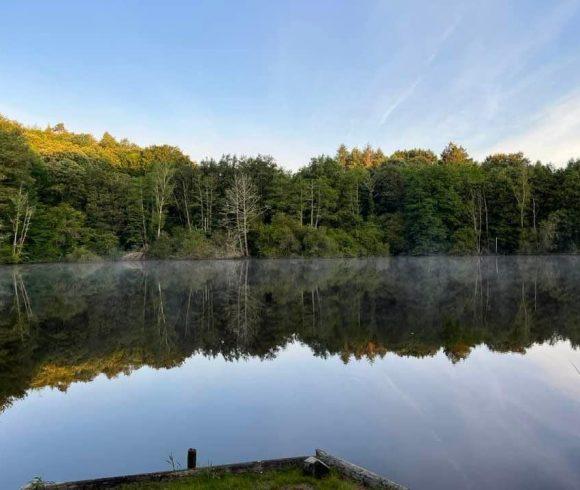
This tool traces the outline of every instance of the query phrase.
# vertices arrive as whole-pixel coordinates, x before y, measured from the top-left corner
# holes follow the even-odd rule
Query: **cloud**
[[[442,48],[445,43],[452,35],[456,30],[460,23],[463,17],[462,15],[458,15],[455,19],[453,23],[449,25],[449,26],[443,33],[435,44],[435,47],[431,55],[428,59],[426,63],[428,67],[433,62],[440,52]]]
[[[416,88],[420,83],[422,79],[422,76],[420,76],[415,79],[413,83],[405,89],[389,107],[387,107],[382,116],[380,121],[380,125],[384,125],[385,123],[393,112],[412,95]]]
[[[519,134],[500,140],[489,149],[488,153],[499,152],[515,152],[522,151],[531,159],[562,165],[572,158],[580,158],[580,91],[575,91],[551,106],[546,108],[534,116],[526,129]]]
[[[380,126],[384,125],[394,111],[410,97],[412,96],[415,90],[422,81],[426,71],[437,57],[441,51],[445,43],[452,35],[455,32],[461,21],[462,16],[458,15],[455,19],[435,42],[435,46],[431,54],[424,63],[422,71],[406,89],[402,91],[396,99],[386,108],[381,117],[380,122]]]

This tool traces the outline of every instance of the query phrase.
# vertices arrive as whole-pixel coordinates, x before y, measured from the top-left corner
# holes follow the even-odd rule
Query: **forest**
[[[320,155],[295,172],[288,172],[270,156],[223,156],[218,160],[210,159],[194,162],[177,147],[165,145],[142,147],[106,133],[100,138],[68,131],[62,123],[44,129],[28,127],[0,116],[0,262],[6,263],[170,258],[181,259],[249,257],[336,257],[451,254],[462,255],[499,254],[576,253],[580,246],[580,159],[572,160],[563,168],[530,161],[521,153],[491,155],[478,163],[460,145],[450,142],[440,155],[425,149],[399,150],[390,155],[371,147],[349,149],[341,145],[334,156]]]

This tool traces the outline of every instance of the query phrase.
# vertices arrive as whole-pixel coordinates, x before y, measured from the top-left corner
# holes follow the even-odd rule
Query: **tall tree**
[[[451,141],[445,148],[442,152],[440,157],[441,163],[446,164],[457,164],[472,163],[473,161],[469,156],[467,152],[463,147],[456,144]]]
[[[12,243],[12,258],[15,262],[19,262],[22,256],[23,251],[28,235],[30,224],[34,209],[30,202],[27,192],[23,189],[23,185],[21,185],[18,192],[11,200]]]
[[[227,189],[224,210],[224,214],[226,221],[235,231],[239,248],[243,256],[248,257],[250,253],[248,242],[248,234],[251,225],[261,213],[260,198],[256,187],[248,176],[242,173],[236,173],[231,187]]]
[[[153,198],[153,209],[152,220],[156,233],[156,237],[160,238],[165,222],[166,208],[172,195],[174,186],[174,181],[173,177],[175,172],[175,167],[170,164],[162,163],[155,163],[150,173],[150,177],[151,181]]]

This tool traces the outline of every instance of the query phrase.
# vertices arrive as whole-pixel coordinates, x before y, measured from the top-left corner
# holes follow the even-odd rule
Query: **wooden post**
[[[189,448],[188,450],[187,459],[187,469],[194,469],[196,468],[197,450],[193,448]]]

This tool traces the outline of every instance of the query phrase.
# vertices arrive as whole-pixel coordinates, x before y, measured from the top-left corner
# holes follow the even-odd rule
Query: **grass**
[[[351,490],[363,488],[354,482],[341,478],[338,474],[333,472],[325,478],[319,480],[302,474],[301,469],[294,468],[286,470],[271,470],[260,473],[245,473],[237,474],[225,473],[214,470],[203,471],[193,477],[163,482],[138,483],[122,486],[122,490],[155,490],[159,489],[180,490],[192,489],[225,490],[235,489],[240,490],[309,490],[313,489],[332,490]]]

